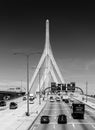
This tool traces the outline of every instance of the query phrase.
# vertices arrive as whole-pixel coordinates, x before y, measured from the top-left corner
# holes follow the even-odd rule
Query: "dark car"
[[[58,123],[61,124],[66,124],[67,122],[67,116],[64,114],[62,114],[58,116]]]
[[[40,123],[49,123],[50,122],[49,117],[50,116],[48,116],[44,115],[46,116],[41,116]]]
[[[6,102],[3,100],[1,100],[0,103],[0,107],[5,106],[6,106]]]
[[[63,101],[65,102],[65,99],[63,97],[62,100]]]
[[[29,100],[32,101],[35,99],[33,97],[29,97]]]
[[[69,103],[69,100],[67,99],[65,99],[65,103]]]
[[[9,108],[12,109],[16,109],[18,106],[16,102],[10,102]]]

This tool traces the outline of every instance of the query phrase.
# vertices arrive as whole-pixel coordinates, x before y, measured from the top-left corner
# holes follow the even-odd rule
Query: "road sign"
[[[71,82],[70,84],[71,88],[71,91],[74,92],[75,90],[75,82]]]
[[[55,93],[54,92],[56,91],[56,83],[55,82],[51,82],[51,92]]]
[[[57,87],[57,91],[60,92],[61,90],[61,84],[58,84]]]
[[[69,91],[74,92],[75,90],[75,82],[70,82],[72,83],[68,83],[67,86],[67,91]]]
[[[66,84],[62,84],[62,90],[65,91],[66,91]]]
[[[67,85],[67,91],[71,91],[71,87],[69,82]]]

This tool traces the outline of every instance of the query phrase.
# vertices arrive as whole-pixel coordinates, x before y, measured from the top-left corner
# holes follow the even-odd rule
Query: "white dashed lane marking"
[[[75,129],[75,124],[73,123],[72,124],[72,125]]]

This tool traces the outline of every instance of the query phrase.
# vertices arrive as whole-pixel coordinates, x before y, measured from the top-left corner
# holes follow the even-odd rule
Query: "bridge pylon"
[[[39,92],[39,86],[41,91],[42,88],[43,89],[44,86],[44,89],[47,88],[50,82],[50,78],[52,78],[54,82],[59,83],[64,83],[64,80],[62,75],[56,62],[53,55],[50,43],[49,27],[49,21],[47,18],[46,23],[46,30],[45,41],[45,45],[44,50],[41,57],[36,69],[35,70],[35,71],[29,85],[30,89],[31,92],[33,93],[38,90]],[[36,82],[37,75],[41,76],[40,77],[39,80],[41,81],[38,81],[38,85],[34,85],[34,82]],[[42,73],[43,70],[43,75]],[[55,72],[56,70],[56,74]]]

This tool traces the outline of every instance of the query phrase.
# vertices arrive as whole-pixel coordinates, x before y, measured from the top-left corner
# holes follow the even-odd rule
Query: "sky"
[[[95,94],[95,37],[95,8],[94,3],[85,2],[87,3],[79,2],[52,2],[48,1],[42,2],[34,2],[30,0],[26,0],[20,1],[5,1],[2,3],[0,3],[0,60],[0,88],[6,88],[10,86],[16,86],[16,85],[20,86],[21,84],[25,86],[26,84],[26,57],[18,55],[13,55],[14,52],[25,51],[39,52],[37,51],[43,52],[44,47],[45,43],[45,22],[48,18],[50,22],[50,42],[52,49],[54,57],[59,67],[65,81],[68,82],[75,81],[77,85],[85,90],[85,83],[88,82],[89,93]],[[33,67],[37,65],[41,56],[42,55],[32,55],[29,60],[30,64],[30,80],[34,71]]]

